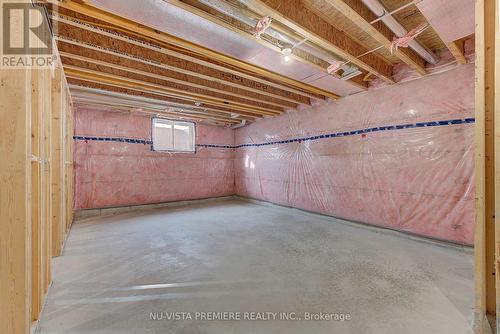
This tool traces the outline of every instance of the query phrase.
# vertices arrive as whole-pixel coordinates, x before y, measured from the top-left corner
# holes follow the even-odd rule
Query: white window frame
[[[152,150],[160,152],[181,153],[196,153],[196,123],[188,121],[153,117],[151,124],[152,137],[151,135],[152,141]],[[172,122],[172,125],[179,124],[187,125],[192,126],[193,129],[192,134],[193,138],[192,139],[192,149],[186,150],[175,148],[175,140],[174,136],[175,132],[173,130],[174,128],[172,127],[172,141],[173,141],[172,145],[173,149],[158,149],[155,145],[156,132],[156,128],[155,123],[161,123],[164,122]]]

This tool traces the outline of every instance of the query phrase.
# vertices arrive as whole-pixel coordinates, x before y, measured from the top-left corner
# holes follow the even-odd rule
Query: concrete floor
[[[467,333],[472,314],[473,296],[473,260],[470,252],[409,239],[396,233],[380,231],[290,209],[235,200],[226,200],[88,219],[74,224],[63,255],[55,260],[54,281],[39,326],[40,333],[342,333],[426,333]],[[335,313],[351,318],[347,321],[321,320],[305,320],[305,313]],[[231,316],[258,320],[197,320],[196,317],[217,315],[209,312],[234,312]],[[190,312],[177,315],[187,320],[165,320],[172,312]],[[164,320],[151,320],[151,312],[158,317],[164,316]],[[287,315],[295,320],[282,320]]]

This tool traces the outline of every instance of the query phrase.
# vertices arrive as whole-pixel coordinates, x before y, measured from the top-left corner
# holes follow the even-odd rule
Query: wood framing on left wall
[[[58,55],[55,67],[0,69],[0,255],[0,333],[12,334],[30,333],[39,318],[51,281],[51,259],[60,254],[72,221],[73,187],[73,115],[68,86],[62,70]],[[7,1],[1,0],[2,6]]]

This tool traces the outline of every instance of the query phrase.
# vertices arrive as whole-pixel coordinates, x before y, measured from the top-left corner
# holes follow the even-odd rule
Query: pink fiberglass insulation
[[[236,145],[251,144],[235,149],[235,181],[237,194],[352,220],[465,244],[473,244],[474,198],[473,167],[474,65],[464,65],[450,71],[421,79],[358,94],[274,118],[262,120],[236,131]],[[275,145],[251,145],[277,141]],[[303,139],[311,136],[320,138]]]
[[[106,138],[141,140],[151,141],[151,116],[78,107],[75,112],[75,136],[94,138],[89,140],[81,139],[75,140],[75,209],[109,207],[163,202],[214,197],[234,194],[234,178],[233,159],[234,153],[231,148],[213,148],[197,147],[196,153],[168,153],[151,151],[151,144],[130,142],[106,141]],[[196,124],[196,144],[204,144],[234,145],[234,133],[231,129],[208,125]]]
[[[475,9],[474,0],[423,0],[416,3],[417,7],[431,24],[440,37],[441,37],[446,44],[470,35],[474,33],[474,13]]]

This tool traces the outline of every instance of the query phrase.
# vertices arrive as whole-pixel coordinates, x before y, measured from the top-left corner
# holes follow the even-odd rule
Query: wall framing
[[[30,333],[34,328],[39,317],[51,283],[51,258],[60,255],[63,244],[72,222],[73,190],[73,123],[72,119],[73,115],[68,86],[62,71],[62,66],[56,51],[57,60],[54,68],[32,68],[0,69],[0,157],[0,214],[0,333],[11,334]],[[60,93],[55,91],[55,87],[60,87]],[[58,214],[58,219],[54,219],[54,214]],[[57,119],[53,118],[57,111]],[[54,182],[60,186],[54,187]]]

